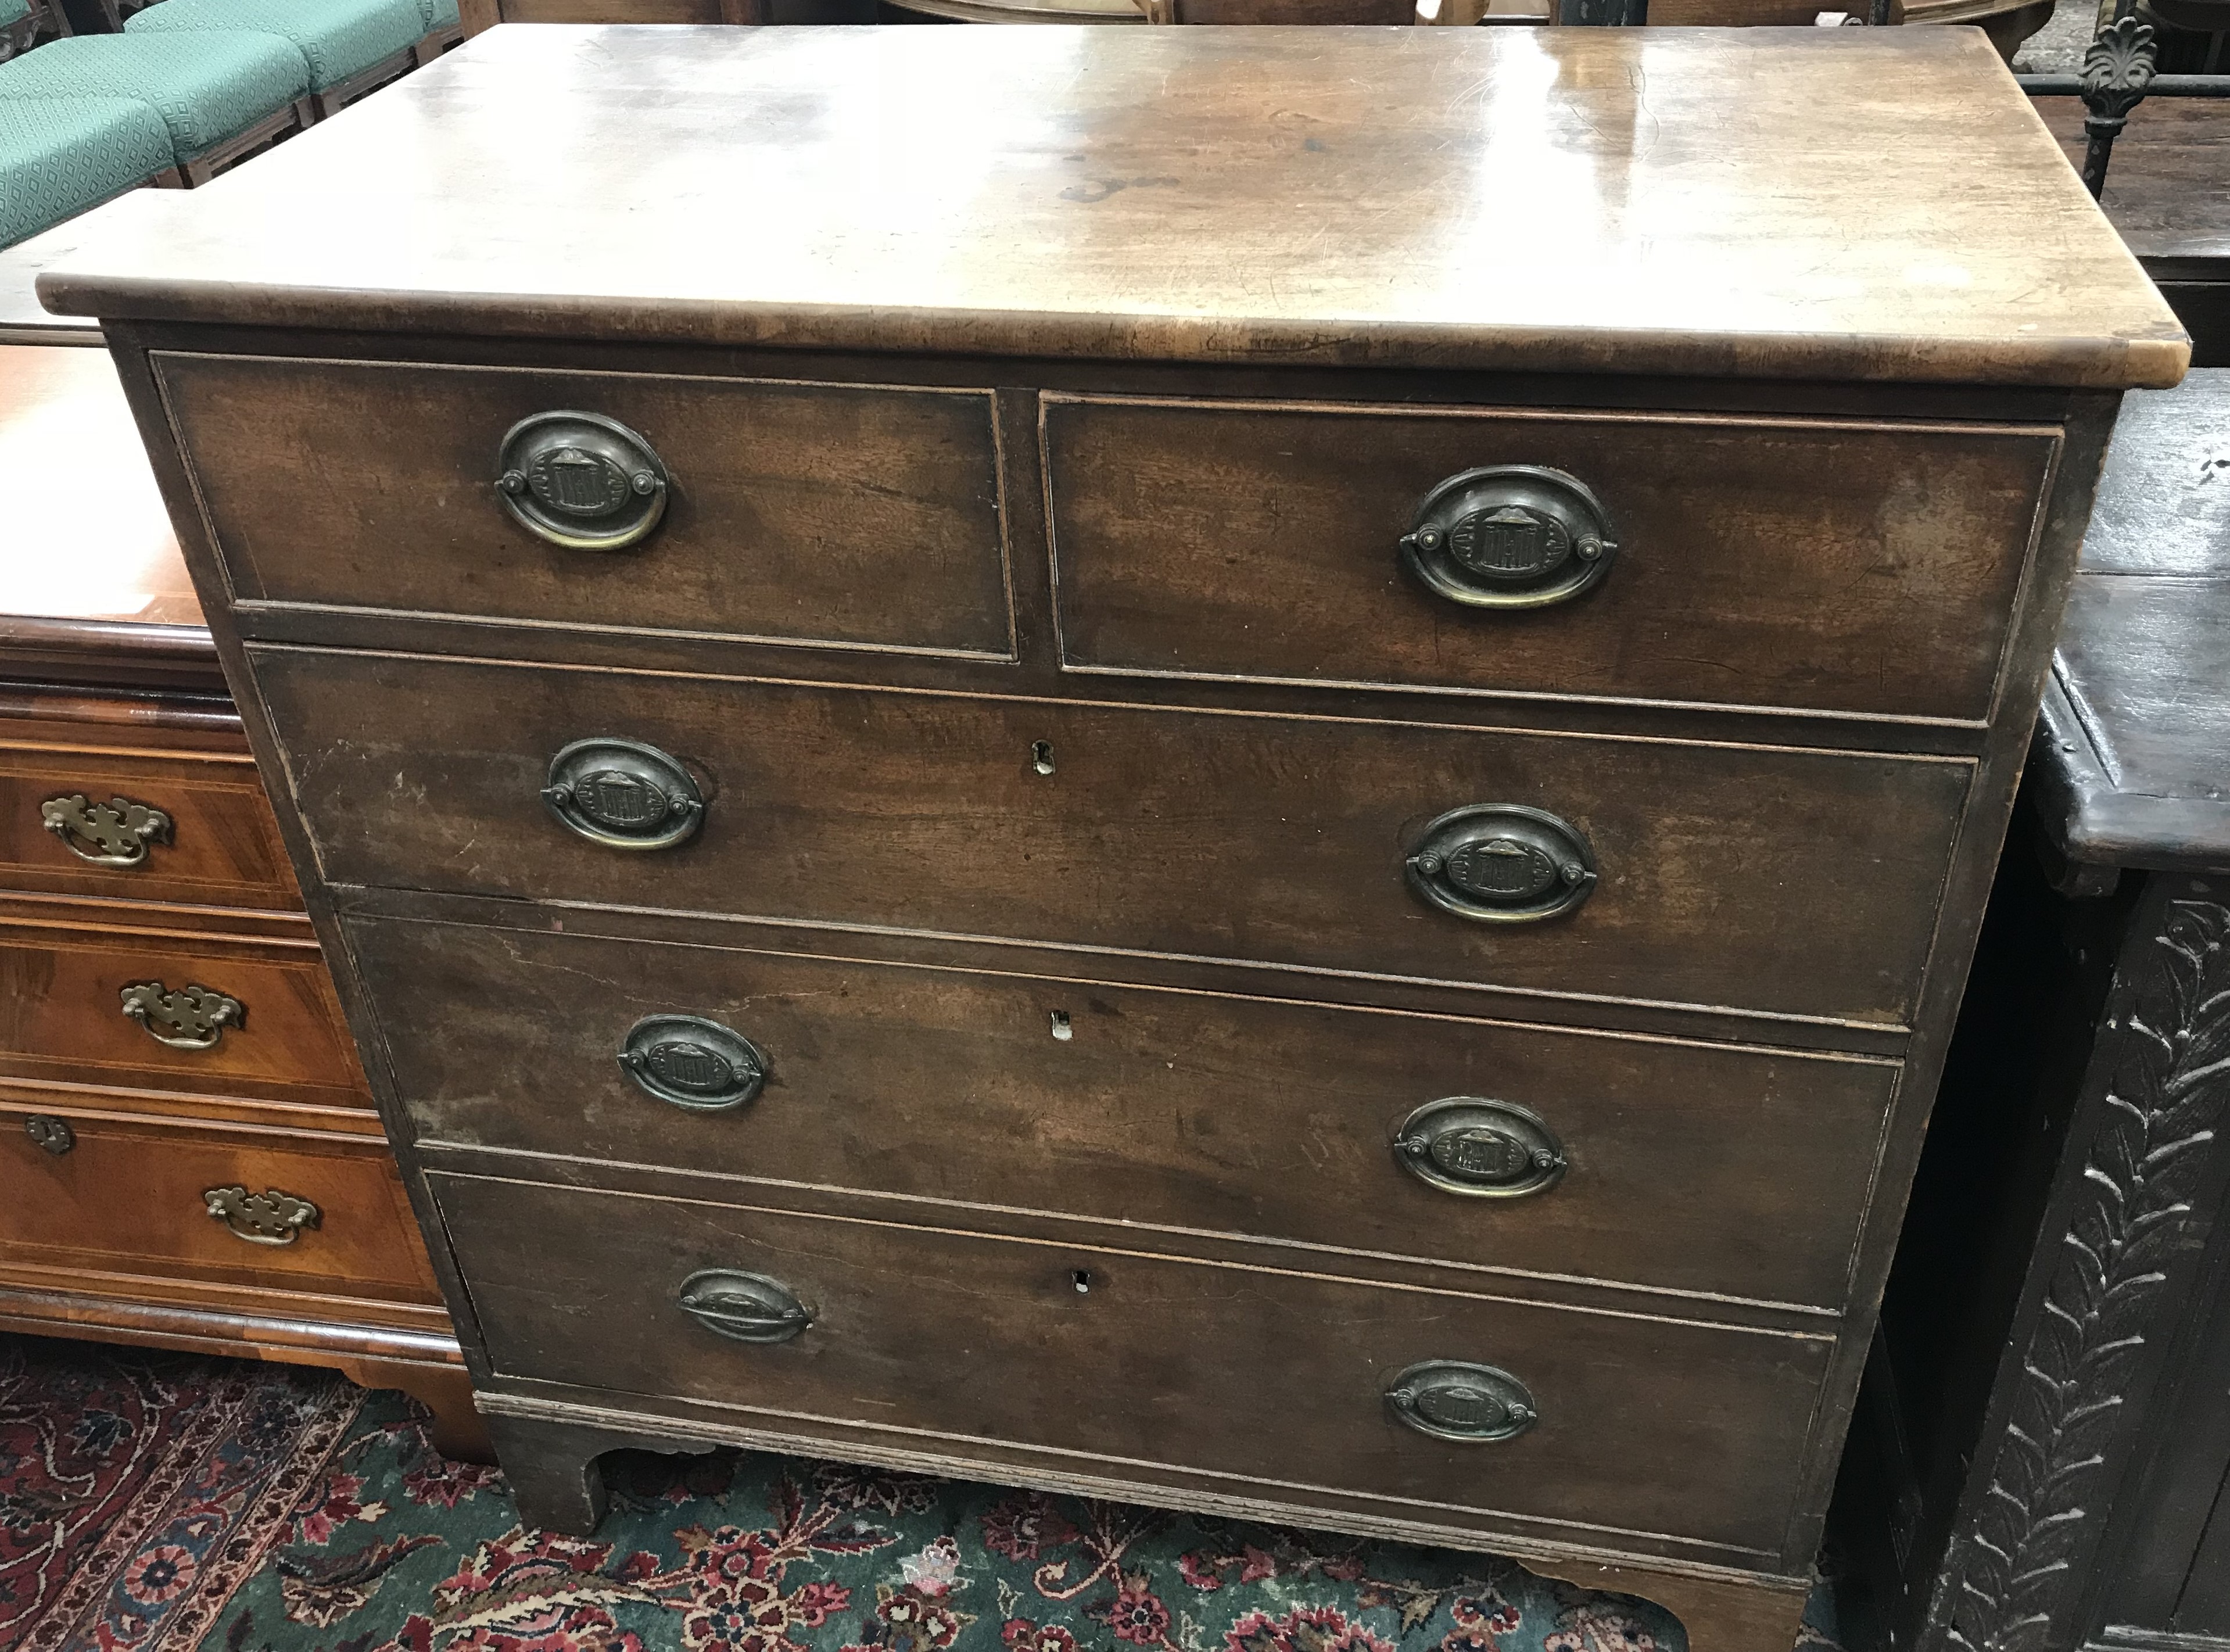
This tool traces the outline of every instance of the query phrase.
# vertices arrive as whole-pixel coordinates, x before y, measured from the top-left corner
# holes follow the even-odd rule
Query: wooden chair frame
[[[328,119],[357,100],[410,72],[422,61],[418,55],[425,42],[422,39],[321,92],[311,94],[310,100],[316,120]]]
[[[50,6],[49,0],[29,0],[30,9],[25,16],[0,29],[0,61],[4,61],[38,44],[42,35],[51,33],[58,36],[68,32],[67,20]]]
[[[151,181],[158,187],[197,188],[221,172],[304,129],[317,119],[310,96],[300,98],[237,133],[199,152]]]

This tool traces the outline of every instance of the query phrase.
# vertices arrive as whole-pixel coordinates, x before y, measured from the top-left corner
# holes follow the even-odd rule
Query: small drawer
[[[1194,1230],[1827,1307],[1840,1307],[1897,1066],[1874,1062],[995,973],[883,965],[808,956],[409,921],[350,920],[350,947],[391,1029],[383,1055],[422,1140],[868,1191],[982,1210],[1022,1208],[1171,1233]]]
[[[0,1103],[0,1175],[8,1193],[0,1202],[0,1251],[11,1266],[78,1267],[92,1273],[152,1274],[248,1285],[311,1287],[337,1294],[416,1301],[438,1301],[438,1291],[392,1158],[382,1140],[306,1137],[89,1113],[62,1104],[48,1112]]]
[[[301,900],[266,795],[248,752],[188,755],[0,745],[0,889],[272,910],[299,910]]]
[[[1985,719],[2059,440],[2055,429],[1687,416],[1183,402],[1047,395],[1041,406],[1063,661],[1074,669],[1192,677],[1645,700],[1911,718]],[[1604,533],[1593,569],[1582,560],[1586,511],[1562,484],[1505,475],[1452,487],[1434,519],[1470,526],[1423,560],[1454,597],[1405,565],[1402,545],[1428,494],[1464,474],[1504,467],[1554,470],[1591,494]],[[1509,605],[1576,588],[1577,594],[1539,606]]]
[[[1972,764],[1769,747],[677,678],[284,649],[255,650],[261,680],[325,874],[332,882],[813,920],[1092,948],[1898,1024],[1911,1011]],[[1476,889],[1514,879],[1533,921],[1479,921],[1486,899],[1439,901],[1460,878]],[[663,850],[613,848],[560,823],[559,815],[620,842],[666,842]],[[656,795],[649,839],[625,829],[625,816]],[[585,797],[616,828],[585,820]]]
[[[327,606],[626,633],[683,634],[1006,659],[1014,650],[990,391],[156,352],[152,359],[236,601]],[[558,536],[554,539],[516,519],[499,481],[509,474],[519,509]],[[521,423],[555,412],[593,416],[534,427],[506,440]],[[617,549],[586,542],[622,538],[648,522],[646,537]]]
[[[306,923],[293,939],[168,933],[144,927],[145,913],[96,908],[61,924],[0,917],[0,1069],[11,1076],[84,1085],[193,1092],[360,1109],[368,1104],[365,1085],[321,954]]]
[[[1791,1512],[1805,1439],[1834,1339],[1525,1304],[1485,1296],[1363,1284],[1318,1275],[744,1207],[440,1174],[431,1179],[498,1374],[867,1426],[921,1450],[937,1440],[1022,1447],[1055,1455],[1067,1472],[1151,1479],[1158,1468],[1211,1474],[1286,1500],[1311,1489],[1385,1500],[1389,1513],[1424,1503],[1505,1520],[1556,1520],[1776,1552]],[[1509,1439],[1450,1441],[1402,1423],[1387,1392],[1428,1361],[1489,1367],[1520,1386],[1492,1385],[1538,1417]],[[744,1342],[708,1328],[680,1300],[693,1280],[693,1300],[723,1294],[738,1306],[731,1329],[788,1339]],[[707,1273],[755,1274],[767,1285],[702,1278]],[[1460,1409],[1422,1400],[1427,1419]]]

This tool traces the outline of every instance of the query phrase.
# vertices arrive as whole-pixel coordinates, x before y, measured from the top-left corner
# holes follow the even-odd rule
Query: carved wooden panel
[[[2159,1352],[2181,1316],[2174,1277],[2204,1219],[2201,1197],[2217,1174],[2217,1139],[2230,1095],[2230,909],[2189,880],[2163,880],[2137,920],[2150,939],[2130,949],[2086,1083],[2085,1109],[2095,1120],[2078,1178],[2060,1176],[2073,1192],[2059,1213],[2058,1258],[2018,1340],[2018,1367],[2001,1366],[2000,1421],[1983,1436],[1992,1459],[1943,1573],[1929,1638],[1977,1652],[2032,1652],[2067,1644],[2079,1627],[2072,1623]]]

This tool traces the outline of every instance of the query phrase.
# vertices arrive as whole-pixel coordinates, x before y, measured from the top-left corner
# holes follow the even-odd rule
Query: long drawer
[[[35,893],[285,910],[301,904],[269,804],[244,745],[237,753],[172,753],[0,742],[0,887]]]
[[[991,972],[893,966],[732,947],[687,946],[416,921],[351,920],[347,943],[379,1006],[385,1060],[422,1139],[896,1194],[971,1210],[979,1222],[1019,1208],[1180,1234],[1202,1230],[1745,1297],[1840,1307],[1896,1068],[1892,1064]]]
[[[1253,1480],[1381,1498],[1388,1513],[1429,1517],[1436,1507],[1660,1533],[1772,1552],[1782,1542],[1831,1339],[1522,1304],[1488,1297],[1357,1284],[1318,1276],[723,1204],[436,1173],[431,1179],[498,1375],[712,1402],[767,1416],[861,1423],[920,1449],[988,1441],[1038,1449],[1080,1470],[1112,1463],[1143,1479],[1158,1464],[1228,1476],[1236,1495]],[[1516,1437],[1491,1442],[1432,1437],[1398,1420],[1385,1395],[1403,1374],[1431,1360],[1486,1365],[1517,1379],[1539,1420]],[[787,1291],[812,1321],[790,1341],[744,1344],[709,1330],[680,1305],[684,1284],[713,1270],[751,1274]]]
[[[1193,676],[1674,700],[1908,717],[1985,719],[2059,437],[2050,427],[1190,402],[1048,395],[1041,416],[1064,661],[1086,669]],[[1446,480],[1498,465],[1548,468],[1592,494],[1610,548],[1582,593],[1542,607],[1478,607],[1473,599],[1524,598],[1576,583],[1579,535],[1524,540],[1543,520],[1565,526],[1534,478],[1516,481],[1500,544],[1463,546],[1484,572],[1439,553],[1453,600],[1404,569],[1399,546],[1421,501]],[[1494,518],[1493,479],[1452,494],[1451,515]]]
[[[358,1109],[370,1105],[364,1078],[321,954],[306,923],[293,922],[286,936],[251,937],[168,930],[161,913],[147,909],[76,905],[33,922],[28,903],[0,909],[0,1070],[15,1076],[85,1085],[205,1093]]]
[[[1972,765],[1963,761],[802,686],[655,677],[308,650],[257,649],[259,676],[325,875],[334,882],[770,916],[1676,1003],[1895,1024],[1909,1014]],[[1601,880],[1583,905],[1542,922],[1475,922],[1427,904],[1407,868],[1447,811],[1485,803],[1546,810],[1585,838]],[[552,758],[576,740],[605,735],[647,742],[694,767],[704,798],[701,830],[656,854],[609,849],[567,830],[544,802]]]
[[[989,391],[158,352],[153,360],[235,596],[244,600],[464,616],[548,626],[744,636],[768,641],[1005,657],[1014,650],[992,401]],[[615,421],[648,447],[667,477],[661,516],[641,542],[616,551],[551,543],[510,518],[495,485],[508,466],[535,471],[531,433],[506,443],[514,425],[536,416],[577,410]]]
[[[392,1157],[378,1138],[317,1137],[103,1115],[59,1097],[50,1111],[0,1103],[0,1251],[13,1266],[68,1266],[113,1275],[184,1279],[422,1302],[438,1300],[438,1292]]]

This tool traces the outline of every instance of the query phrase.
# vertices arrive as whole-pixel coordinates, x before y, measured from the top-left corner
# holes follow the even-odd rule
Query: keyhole
[[[1049,741],[1039,740],[1031,745],[1031,765],[1035,773],[1042,776],[1054,774],[1055,771],[1052,745]]]
[[[1073,1038],[1073,1028],[1069,1013],[1065,1010],[1056,1010],[1050,1014],[1050,1030],[1055,1041],[1067,1042]]]
[[[1092,1281],[1090,1272],[1085,1269],[1076,1269],[1072,1272],[1071,1278],[1073,1287],[1078,1294],[1088,1294],[1092,1287]]]

